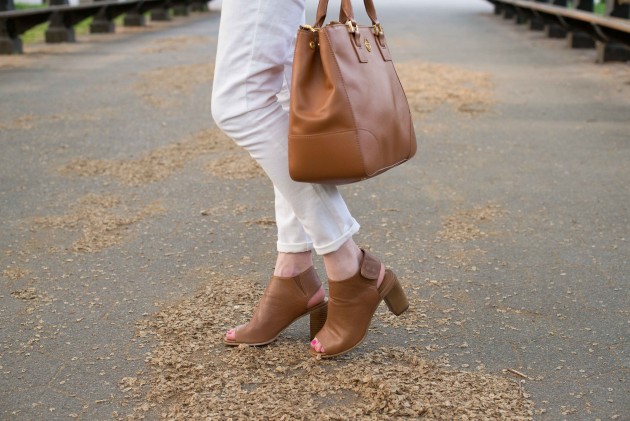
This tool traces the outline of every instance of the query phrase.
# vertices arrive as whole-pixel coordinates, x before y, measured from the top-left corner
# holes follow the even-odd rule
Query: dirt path
[[[578,52],[493,16],[485,2],[394,1],[382,6],[379,12],[414,112],[420,148],[415,160],[371,181],[342,188],[351,209],[363,228],[356,241],[380,255],[401,276],[413,307],[399,319],[380,308],[366,343],[348,356],[328,363],[309,358],[303,320],[287,330],[276,344],[260,349],[226,349],[219,340],[226,328],[245,320],[268,278],[274,260],[275,232],[271,186],[254,162],[213,127],[209,101],[219,16],[215,14],[150,31],[81,39],[77,46],[31,46],[26,56],[0,60],[0,419],[213,419],[231,417],[346,418],[509,419],[621,419],[628,414],[630,226],[628,206],[630,202],[630,69],[625,64],[594,65],[594,51]]]

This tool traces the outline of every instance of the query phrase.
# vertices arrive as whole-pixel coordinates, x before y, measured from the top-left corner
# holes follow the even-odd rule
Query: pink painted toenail
[[[315,346],[317,344],[317,340],[315,339],[313,339],[311,343],[311,345]]]

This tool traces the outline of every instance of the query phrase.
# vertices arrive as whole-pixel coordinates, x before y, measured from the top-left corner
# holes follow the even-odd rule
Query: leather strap
[[[369,17],[373,25],[377,25],[379,23],[373,2],[373,0],[364,0],[364,6]],[[344,11],[343,6],[340,9],[339,22],[343,23],[347,22],[349,19],[354,21],[354,16],[349,17]]]
[[[339,19],[342,24],[349,20],[354,21],[354,14],[351,2],[351,0],[342,0],[340,10],[340,15]],[[318,8],[317,11],[315,27],[322,27],[326,18],[328,5],[328,0],[319,0]],[[372,0],[364,0],[364,7],[373,25],[375,25],[379,23],[374,5]]]
[[[363,277],[369,280],[377,280],[379,276],[381,268],[381,263],[376,256],[371,253],[367,251],[363,250],[364,256],[363,261],[361,265],[360,272]]]

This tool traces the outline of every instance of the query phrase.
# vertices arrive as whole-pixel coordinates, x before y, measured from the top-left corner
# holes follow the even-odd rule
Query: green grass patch
[[[45,32],[48,27],[48,23],[46,22],[32,28],[20,36],[24,44],[26,44],[45,41]],[[90,17],[74,26],[76,36],[85,35],[90,33],[90,26],[94,18]],[[115,19],[114,22],[116,26],[123,26],[124,14]],[[35,5],[39,8],[43,6]],[[25,5],[29,7],[33,5]],[[24,8],[28,10],[28,7]]]
[[[606,6],[605,1],[599,1],[594,4],[593,13],[597,14],[598,15],[605,15],[606,10]],[[576,9],[579,2],[579,1],[575,0],[573,1],[569,1],[569,3],[567,7],[574,9]]]
[[[606,13],[606,6],[605,2],[601,2],[594,5],[594,13],[600,15],[605,15]]]
[[[47,7],[47,5],[45,4],[33,4],[19,3],[15,3],[14,5],[16,10],[22,10],[35,9]]]
[[[48,26],[48,23],[43,23],[32,28],[21,35],[22,42],[26,44],[45,40],[44,39],[44,35],[45,31]]]
[[[43,23],[32,28],[24,33],[21,38],[22,38],[23,43],[28,44],[28,43],[41,42],[45,41],[45,32],[48,27],[48,23]],[[90,25],[93,19],[88,17],[87,19],[74,26],[75,30],[76,36],[88,34]]]

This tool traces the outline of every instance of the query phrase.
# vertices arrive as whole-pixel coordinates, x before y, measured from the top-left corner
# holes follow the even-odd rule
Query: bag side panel
[[[315,33],[302,28],[297,35],[293,65],[290,106],[290,118],[289,135],[296,135],[336,132],[355,129],[349,102],[344,89],[334,57],[325,38],[326,34],[322,31]],[[311,41],[320,44],[315,48],[310,48]]]
[[[361,39],[359,44],[364,45],[366,41],[374,48],[367,52],[368,59],[367,63],[359,63],[351,35],[344,26],[332,26],[326,28],[340,69],[340,73],[344,76],[345,88],[352,106],[353,116],[358,130],[371,133],[376,142],[369,141],[365,144],[360,143],[363,151],[367,174],[376,174],[382,172],[380,167],[389,168],[410,158],[415,153],[416,141],[408,103],[392,62],[384,60],[376,45],[379,42],[371,31],[371,27],[360,27]],[[369,154],[376,153],[382,159],[367,158]]]
[[[289,135],[289,171],[293,180],[323,183],[342,184],[357,181],[366,178],[365,171],[359,149],[357,147],[356,131],[347,131],[314,135]]]

